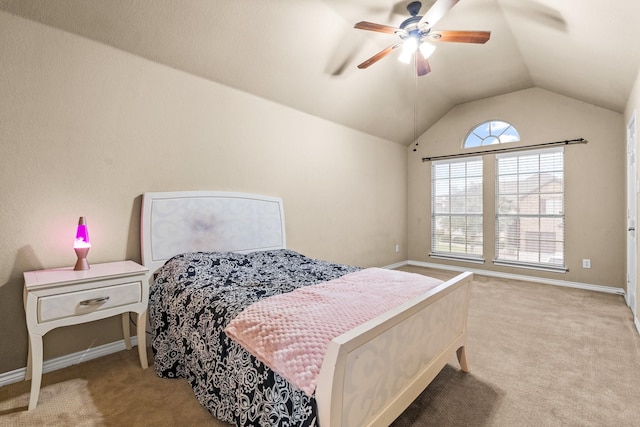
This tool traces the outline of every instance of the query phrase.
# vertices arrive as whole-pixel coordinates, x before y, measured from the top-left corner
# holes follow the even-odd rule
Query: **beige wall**
[[[27,336],[22,305],[22,271],[74,265],[72,242],[77,217],[86,215],[93,245],[88,258],[91,263],[130,259],[140,261],[139,230],[140,197],[145,191],[224,190],[281,196],[284,201],[288,247],[311,256],[361,266],[384,266],[406,259],[407,156],[405,147],[363,134],[73,35],[0,12],[0,185],[2,200],[0,207],[0,373],[26,366]],[[54,330],[45,337],[45,359],[55,357],[121,339],[118,319]]]
[[[626,106],[624,118],[625,127],[628,124],[633,114],[635,114],[636,126],[636,131],[640,128],[640,124],[638,124],[640,109],[640,71],[639,72],[635,84]],[[640,314],[640,298],[636,297],[636,309],[636,314]],[[640,280],[640,261],[636,266],[636,278]],[[640,239],[636,239],[639,246],[637,253],[640,254]],[[636,218],[640,218],[640,200],[638,204],[639,211]],[[636,296],[640,287],[636,283]],[[640,324],[636,315],[636,325]],[[635,136],[639,139],[638,135]],[[640,174],[640,169],[638,171]]]
[[[488,119],[505,119],[517,127],[525,145],[579,137],[589,139],[589,144],[567,147],[567,262],[570,270],[567,274],[538,273],[543,277],[624,288],[625,266],[625,116],[537,89],[533,89],[457,106],[421,137],[418,152],[396,145],[72,35],[0,12],[0,196],[0,374],[25,366],[27,345],[22,298],[22,271],[67,266],[75,261],[71,243],[77,216],[87,216],[93,244],[88,260],[93,263],[127,259],[140,260],[138,236],[140,196],[144,191],[199,190],[227,190],[275,195],[284,198],[288,247],[315,257],[364,266],[386,265],[408,259],[429,262],[430,164],[421,162],[421,156],[456,153],[471,126]],[[55,357],[121,339],[118,319],[106,320],[52,331],[45,339],[45,358]],[[485,224],[487,262],[481,268],[535,276],[535,271],[493,267],[492,224]],[[493,156],[486,156],[485,209],[493,214]],[[640,109],[640,82],[626,110]],[[591,258],[592,270],[581,269],[581,258]]]
[[[624,288],[626,284],[625,260],[625,156],[626,148],[623,115],[539,89],[528,89],[455,107],[419,138],[419,146],[416,152],[408,150],[409,166],[409,260],[438,263],[574,282]],[[422,157],[451,154],[474,150],[461,150],[462,142],[469,130],[479,123],[492,119],[504,120],[515,126],[521,137],[521,146],[583,137],[589,143],[565,147],[566,264],[570,271],[563,274],[494,266],[492,262],[495,255],[494,223],[495,213],[495,155],[484,155],[484,254],[486,262],[482,265],[437,260],[429,258],[430,242],[430,162],[422,162]],[[591,259],[592,269],[582,269],[582,258]]]

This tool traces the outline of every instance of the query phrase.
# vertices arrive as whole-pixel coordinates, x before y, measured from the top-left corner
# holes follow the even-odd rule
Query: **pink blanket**
[[[442,281],[418,274],[375,268],[369,268],[343,276],[335,280],[297,289],[292,292],[270,297],[253,304],[240,313],[225,329],[227,335],[241,344],[267,366],[311,397],[314,393],[319,373],[329,342],[336,337],[390,309],[395,307],[439,285]]]

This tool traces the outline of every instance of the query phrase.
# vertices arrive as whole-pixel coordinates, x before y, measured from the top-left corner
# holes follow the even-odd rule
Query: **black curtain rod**
[[[455,154],[429,157],[423,157],[422,160],[424,162],[428,161],[446,159],[464,157],[487,154],[491,154],[499,152],[520,151],[527,150],[533,148],[550,146],[561,145],[582,144],[586,144],[588,141],[583,138],[579,138],[577,139],[559,141],[516,147],[508,147],[489,150]]]

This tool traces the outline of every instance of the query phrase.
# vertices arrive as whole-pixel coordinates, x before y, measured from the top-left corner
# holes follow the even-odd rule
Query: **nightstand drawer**
[[[134,282],[125,284],[67,293],[49,296],[40,298],[38,302],[38,323],[45,322],[68,317],[77,316],[97,311],[129,304],[140,302],[142,297],[141,282]]]

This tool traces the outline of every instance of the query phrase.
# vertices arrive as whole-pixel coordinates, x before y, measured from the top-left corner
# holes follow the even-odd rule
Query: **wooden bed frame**
[[[352,426],[387,426],[405,410],[456,354],[462,370],[469,373],[465,352],[467,316],[473,274],[466,272],[442,284],[431,291],[377,317],[334,339],[330,343],[322,365],[315,396],[318,407],[319,423],[321,427]],[[178,253],[194,251],[224,251],[243,252],[286,248],[285,228],[283,204],[281,198],[239,193],[198,191],[194,192],[161,192],[145,193],[143,197],[141,234],[143,263],[153,274],[169,258]]]

